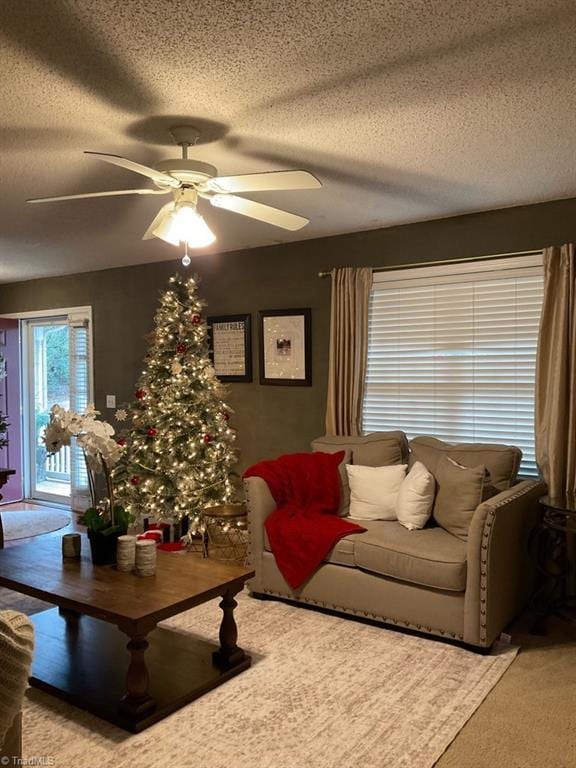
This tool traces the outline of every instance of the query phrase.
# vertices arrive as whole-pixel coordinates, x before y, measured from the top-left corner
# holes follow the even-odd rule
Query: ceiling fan
[[[310,222],[307,218],[239,196],[234,193],[313,189],[321,187],[321,183],[312,173],[302,170],[289,170],[218,177],[216,168],[209,164],[188,158],[188,148],[195,145],[199,137],[198,129],[185,125],[172,127],[169,132],[182,149],[182,158],[160,161],[152,168],[116,155],[94,152],[84,152],[100,160],[113,164],[147,177],[154,182],[156,189],[148,188],[110,191],[29,199],[28,203],[39,203],[123,195],[153,195],[172,194],[172,201],[162,206],[144,234],[143,239],[160,238],[173,245],[184,243],[185,247],[198,248],[208,246],[216,240],[215,236],[197,210],[198,198],[207,199],[213,206],[230,211],[292,231],[299,230]]]

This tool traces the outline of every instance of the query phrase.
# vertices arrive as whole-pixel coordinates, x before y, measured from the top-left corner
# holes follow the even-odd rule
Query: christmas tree
[[[125,436],[118,440],[125,448],[122,459],[114,472],[117,499],[133,514],[161,520],[177,521],[188,516],[193,531],[199,528],[203,510],[208,506],[229,501],[233,495],[232,470],[236,457],[232,444],[236,434],[228,426],[230,410],[222,400],[222,387],[216,376],[208,354],[207,329],[202,317],[203,303],[198,297],[196,281],[178,276],[170,278],[170,288],[162,294],[159,307],[155,315],[155,328],[143,371],[137,385],[134,404],[116,412],[116,420],[128,422]]]

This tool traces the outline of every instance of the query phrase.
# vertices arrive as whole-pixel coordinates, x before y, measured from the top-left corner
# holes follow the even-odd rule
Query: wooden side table
[[[10,476],[16,474],[16,470],[7,468],[0,468],[0,489],[7,483]],[[1,513],[0,516],[0,549],[4,548],[4,536]],[[2,494],[0,494],[0,501],[2,498]]]
[[[247,559],[247,509],[245,503],[231,503],[206,507],[203,514],[206,528],[206,538],[205,542],[207,555],[224,562],[245,566]]]
[[[545,509],[540,523],[533,533],[532,542],[532,549],[542,580],[532,601],[531,607],[534,618],[531,630],[533,634],[546,634],[546,619],[553,614],[572,623],[576,623],[576,595],[570,593],[574,583],[574,575],[576,571],[576,497],[570,496],[558,499],[545,496],[538,501]]]

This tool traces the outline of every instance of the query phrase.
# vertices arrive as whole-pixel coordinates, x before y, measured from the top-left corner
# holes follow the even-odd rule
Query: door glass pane
[[[42,437],[45,426],[48,422],[50,409],[56,403],[65,408],[70,408],[69,329],[66,321],[34,324],[32,328],[32,375],[34,420],[32,441],[35,454],[33,457],[35,480],[33,484],[33,495],[39,498],[54,497],[70,498],[70,448],[66,446],[53,456],[47,457]]]

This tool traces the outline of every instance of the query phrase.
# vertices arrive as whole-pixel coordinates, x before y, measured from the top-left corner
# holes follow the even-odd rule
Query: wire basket
[[[247,545],[248,541],[247,526],[247,512],[244,504],[225,504],[206,508],[204,512],[204,520],[206,528],[208,556],[223,562],[239,565],[245,565],[247,561]]]

